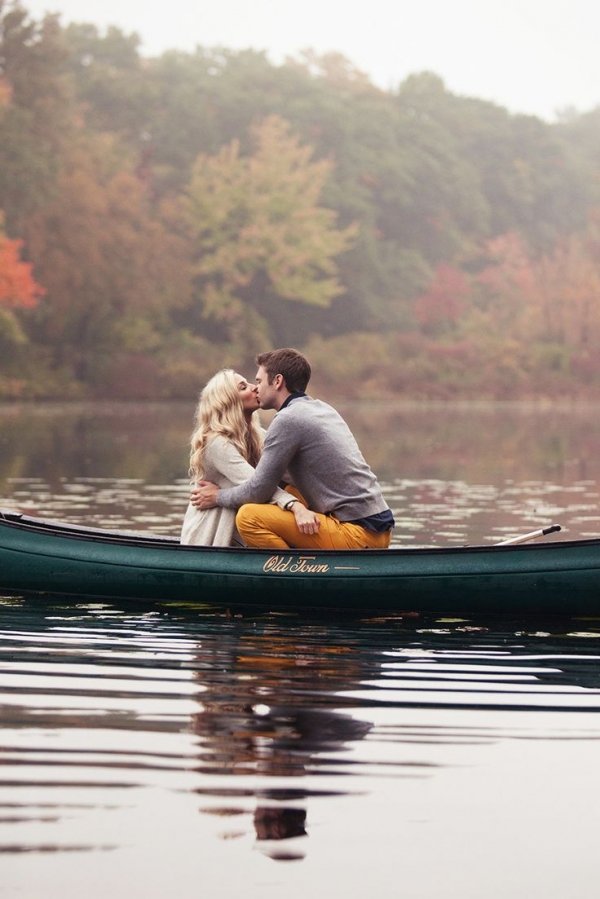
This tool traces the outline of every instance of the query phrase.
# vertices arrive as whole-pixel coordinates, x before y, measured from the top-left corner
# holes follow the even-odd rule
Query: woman
[[[254,413],[260,408],[256,388],[239,374],[230,369],[224,369],[213,376],[202,390],[195,417],[195,428],[191,438],[190,466],[189,473],[193,483],[202,479],[209,480],[222,488],[236,486],[252,475],[262,450],[264,432],[255,420]],[[199,511],[189,504],[184,518],[180,543],[213,546],[243,545],[235,527],[235,510],[220,508]],[[271,500],[282,508],[297,497],[278,488]],[[296,502],[294,509],[302,504]]]

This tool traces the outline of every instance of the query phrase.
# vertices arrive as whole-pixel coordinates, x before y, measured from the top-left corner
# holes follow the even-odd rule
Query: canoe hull
[[[181,546],[171,538],[150,538],[48,522],[0,512],[0,593],[65,595],[89,599],[113,599],[157,602],[174,601],[234,607],[253,606],[299,610],[334,608],[395,612],[416,612],[442,614],[471,614],[476,613],[600,615],[600,540],[568,541],[511,546],[353,551],[269,551]]]

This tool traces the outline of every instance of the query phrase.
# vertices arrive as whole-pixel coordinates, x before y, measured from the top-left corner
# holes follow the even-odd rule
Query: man
[[[277,413],[267,432],[262,456],[253,475],[240,486],[221,490],[204,480],[192,494],[191,502],[200,510],[214,507],[239,508],[235,525],[247,546],[263,548],[359,549],[388,547],[394,521],[375,476],[365,461],[351,432],[344,420],[330,405],[305,395],[311,371],[309,361],[296,350],[284,347],[257,356],[256,386],[261,409],[275,409]],[[283,510],[267,502],[286,472],[309,506],[298,523],[291,511],[293,499]]]

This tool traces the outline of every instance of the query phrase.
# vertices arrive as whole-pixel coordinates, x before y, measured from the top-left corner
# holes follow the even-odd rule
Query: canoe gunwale
[[[234,547],[219,547],[181,544],[176,536],[86,526],[50,519],[38,518],[10,510],[0,509],[0,527],[8,526],[27,533],[127,546],[126,545],[205,554],[212,553],[231,555],[260,555],[285,552],[286,555],[337,556],[367,555],[371,557],[379,555],[389,558],[396,556],[406,557],[415,554],[422,556],[446,554],[450,555],[492,552],[499,554],[581,547],[600,545],[600,538],[588,538],[572,540],[549,540],[510,545],[492,544],[480,544],[453,546],[393,547],[384,549],[347,550],[309,549],[298,549],[272,550],[264,548]]]

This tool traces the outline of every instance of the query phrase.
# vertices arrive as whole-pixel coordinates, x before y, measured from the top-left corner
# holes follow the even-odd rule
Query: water
[[[600,535],[600,408],[590,404],[555,406],[528,404],[370,404],[338,405],[354,431],[365,454],[379,477],[397,521],[393,543],[414,546],[495,542],[557,521],[563,528],[563,537],[583,537]],[[193,412],[189,404],[101,404],[76,406],[0,406],[0,501],[3,506],[32,514],[109,527],[142,529],[159,533],[178,534],[187,501],[187,450]]]
[[[180,605],[175,597],[158,608],[15,598],[0,599],[0,895],[26,897],[288,896],[499,897],[596,897],[600,718],[600,622],[593,620],[446,619],[259,614],[236,617]],[[394,506],[401,541],[415,544],[491,540],[557,519],[568,536],[599,533],[596,431],[590,409],[489,407],[345,409]],[[182,405],[0,410],[0,505],[80,521],[176,533],[186,495],[185,450],[190,410]]]

